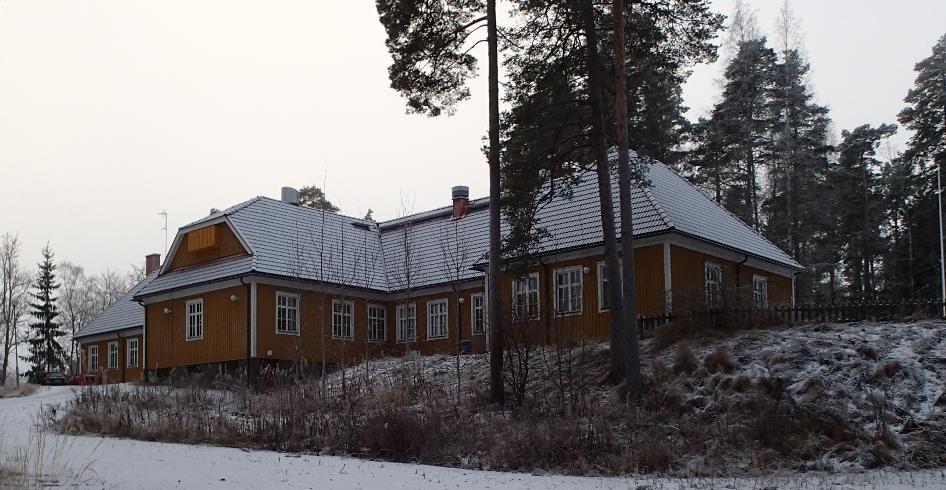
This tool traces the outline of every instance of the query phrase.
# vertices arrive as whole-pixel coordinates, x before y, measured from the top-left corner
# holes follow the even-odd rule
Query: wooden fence
[[[725,308],[696,312],[689,312],[678,315],[670,314],[639,317],[638,322],[642,335],[650,334],[655,329],[674,320],[685,320],[712,327],[737,324],[756,323],[764,325],[818,323],[825,322],[883,321],[900,320],[918,317],[943,317],[944,304],[940,299],[931,300],[915,300],[896,302],[856,302],[840,304],[806,304],[791,306],[764,308]]]

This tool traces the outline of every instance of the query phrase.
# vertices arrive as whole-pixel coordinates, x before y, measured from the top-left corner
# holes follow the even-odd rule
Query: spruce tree
[[[59,339],[65,336],[66,332],[61,329],[57,319],[60,314],[56,304],[55,292],[59,287],[55,276],[56,267],[52,250],[48,245],[42,250],[43,261],[38,264],[39,268],[31,295],[33,300],[30,304],[33,322],[29,324],[30,332],[28,340],[29,348],[29,355],[24,359],[33,365],[32,374],[65,369],[65,351],[61,344]]]

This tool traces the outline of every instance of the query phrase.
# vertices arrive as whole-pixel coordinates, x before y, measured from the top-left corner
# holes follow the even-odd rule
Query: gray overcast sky
[[[487,168],[480,150],[486,126],[485,76],[475,81],[473,96],[453,117],[429,118],[405,115],[403,100],[388,87],[384,33],[371,0],[254,2],[237,0],[183,1],[100,0],[88,1],[4,0],[0,10],[0,232],[18,232],[24,244],[24,260],[33,264],[48,239],[59,259],[75,261],[94,272],[109,268],[123,270],[150,252],[163,252],[161,209],[168,211],[171,239],[176,228],[205,214],[213,207],[223,208],[257,195],[278,196],[281,185],[325,184],[328,195],[346,214],[361,216],[370,207],[378,218],[396,217],[405,207],[418,211],[449,203],[451,185],[468,184],[474,197],[487,193]],[[820,102],[828,105],[838,130],[866,123],[893,122],[914,79],[913,64],[929,55],[932,44],[946,31],[946,2],[939,0],[880,1],[847,0],[794,0],[813,70],[810,80]],[[684,92],[692,116],[706,114],[718,93],[719,66],[698,66]],[[762,29],[771,31],[781,1],[753,1]],[[715,10],[728,14],[732,1],[715,0]]]

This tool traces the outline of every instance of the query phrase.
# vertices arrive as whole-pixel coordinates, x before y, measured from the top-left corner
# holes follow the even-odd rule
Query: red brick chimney
[[[146,275],[149,275],[160,266],[160,254],[155,253],[153,254],[146,255],[145,259],[145,263]]]
[[[466,186],[455,186],[452,188],[453,210],[452,219],[460,219],[467,215],[469,206],[469,188]]]

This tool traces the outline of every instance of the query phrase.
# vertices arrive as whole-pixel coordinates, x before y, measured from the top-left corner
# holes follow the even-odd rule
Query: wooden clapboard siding
[[[407,350],[417,351],[424,355],[439,353],[454,354],[459,347],[459,340],[471,341],[474,352],[486,351],[486,334],[472,334],[472,320],[471,299],[472,295],[483,292],[482,287],[463,289],[458,292],[452,290],[429,294],[401,295],[401,298],[392,304],[397,305],[412,303],[416,306],[417,321],[416,319],[417,338],[411,342],[398,342],[396,351],[403,353]],[[428,302],[447,299],[448,315],[448,334],[446,338],[428,338]],[[391,336],[396,339],[396,315],[391,326]],[[459,311],[460,324],[456,323]],[[462,304],[458,302],[460,298],[464,299]],[[458,327],[463,331],[458,333]]]
[[[336,295],[314,291],[289,288],[265,284],[257,284],[257,358],[268,360],[310,362],[321,362],[323,353],[322,344],[324,338],[326,362],[333,364],[349,364],[362,360],[365,354],[367,331],[367,304],[378,305],[385,307],[387,333],[385,342],[367,342],[369,357],[375,357],[390,354],[394,345],[394,309],[390,302],[370,300],[354,295]],[[300,331],[298,335],[276,333],[276,305],[275,300],[277,292],[299,294],[300,322]],[[332,302],[337,299],[353,302],[353,338],[349,340],[332,338]]]
[[[702,252],[672,244],[671,249],[672,274],[671,272],[673,305],[675,309],[692,310],[701,310],[706,308],[705,293],[705,278],[704,274],[706,262],[713,262],[720,265],[723,277],[724,300],[734,306],[751,306],[752,297],[751,292],[753,274],[766,277],[768,282],[768,297],[770,306],[787,305],[791,304],[792,284],[791,278],[744,265],[739,265],[735,262]],[[737,268],[739,272],[737,281]]]
[[[103,383],[110,383],[140,381],[142,377],[142,357],[143,353],[142,336],[138,334],[125,337],[114,337],[110,339],[87,342],[80,342],[81,353],[79,370],[81,374],[99,376]],[[129,339],[137,339],[139,343],[138,362],[137,366],[128,366],[127,351],[127,343]],[[98,346],[99,358],[99,369],[94,372],[89,371],[88,356],[88,348],[93,345]],[[112,342],[118,342],[118,363],[115,368],[108,369],[108,345]]]
[[[448,288],[418,290],[409,295],[402,292],[368,299],[358,292],[347,294],[334,289],[329,292],[313,291],[311,285],[288,286],[258,283],[256,313],[256,358],[264,363],[325,362],[335,365],[358,363],[366,356],[402,355],[411,350],[425,355],[455,353],[460,340],[471,340],[474,352],[484,352],[487,346],[487,336],[471,334],[471,296],[484,290],[481,286],[456,292]],[[238,286],[199,295],[188,296],[147,305],[147,368],[154,369],[248,359],[247,287]],[[513,335],[528,333],[530,342],[574,341],[607,338],[609,334],[609,312],[599,310],[599,265],[605,260],[601,253],[540,264],[524,270],[539,273],[540,318],[513,325],[511,319],[513,274],[504,271],[499,292],[506,326]],[[697,310],[705,309],[703,274],[705,261],[718,262],[723,269],[724,288],[733,288],[737,282],[751,295],[752,275],[757,274],[767,277],[770,305],[789,304],[791,299],[791,278],[753,268],[681,246],[671,245],[673,308],[682,310],[688,305]],[[635,251],[638,311],[642,315],[664,314],[666,306],[664,267],[664,244],[638,247]],[[558,268],[579,267],[582,271],[582,312],[578,314],[556,314],[555,305],[554,273]],[[276,294],[278,290],[299,295],[300,334],[294,335],[276,333]],[[353,301],[353,338],[349,340],[332,338],[332,302],[337,299]],[[204,299],[204,340],[185,342],[185,302],[198,296]],[[447,299],[449,333],[446,338],[428,339],[428,301]],[[397,342],[397,306],[408,302],[415,304],[417,337],[409,342]],[[371,342],[366,345],[368,304],[382,305],[386,312],[386,339],[382,342]],[[457,334],[457,311],[462,322],[462,334]],[[230,295],[237,295],[237,301],[230,301]],[[107,351],[102,347],[103,362]],[[464,300],[458,310],[460,297]]]
[[[218,223],[213,225],[188,232],[182,238],[181,242],[169,264],[168,271],[204,263],[223,258],[248,253],[234,233],[226,223]]]
[[[246,359],[248,355],[247,344],[248,337],[247,288],[242,285],[159,302],[146,305],[147,369],[162,369],[172,367]],[[203,339],[186,341],[186,301],[203,298],[204,325]],[[231,301],[231,295],[237,296],[237,301]],[[164,313],[165,308],[169,309],[170,313]]]
[[[604,261],[604,255],[596,255],[586,257],[561,261],[529,268],[524,273],[539,272],[540,300],[540,319],[527,322],[534,328],[543,329],[548,336],[565,335],[575,338],[607,338],[610,332],[608,311],[599,311],[599,267]],[[649,315],[663,313],[665,308],[663,256],[663,250],[661,244],[635,248],[635,264],[638,312],[642,315]],[[555,311],[555,298],[554,275],[556,270],[572,267],[581,267],[583,272],[582,279],[582,313],[563,315]],[[502,295],[503,311],[512,312],[512,288],[513,274],[504,274],[502,281]]]

